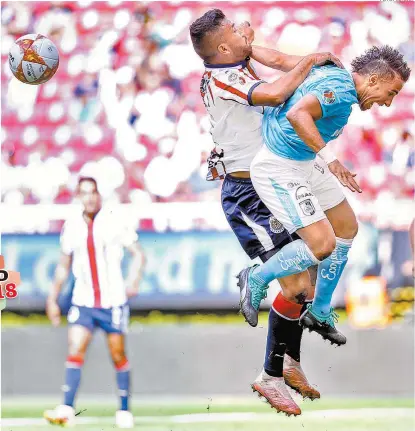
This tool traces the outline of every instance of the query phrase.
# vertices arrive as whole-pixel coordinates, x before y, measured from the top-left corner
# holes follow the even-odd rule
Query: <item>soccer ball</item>
[[[47,82],[54,75],[58,68],[59,64],[59,53],[53,42],[43,35],[37,34],[28,34],[17,39],[13,44],[9,52],[9,65],[12,72],[17,79],[25,84],[38,85]]]

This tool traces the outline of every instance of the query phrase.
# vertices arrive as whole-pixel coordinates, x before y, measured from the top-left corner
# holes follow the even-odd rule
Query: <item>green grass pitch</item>
[[[217,401],[208,399],[204,402],[164,402],[157,404],[147,402],[142,404],[135,402],[133,408],[136,424],[134,429],[144,431],[314,431],[412,431],[415,425],[414,401],[410,399],[325,399],[313,402],[307,401],[301,403],[303,414],[295,418],[288,418],[276,412],[253,396],[252,399]],[[2,399],[2,431],[17,431],[27,429],[35,431],[49,431],[62,429],[41,423],[43,410],[53,407],[53,404],[36,401],[15,402]],[[78,416],[79,422],[74,429],[88,431],[114,431],[114,413],[116,409],[115,403],[86,401],[78,403],[77,409],[82,412]]]

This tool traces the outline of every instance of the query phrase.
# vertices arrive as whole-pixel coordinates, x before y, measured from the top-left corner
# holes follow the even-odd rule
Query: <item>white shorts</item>
[[[279,157],[273,153],[264,145],[255,157],[251,164],[251,178],[256,192],[271,212],[284,226],[290,234],[301,228],[305,227],[326,218],[324,211],[339,205],[345,198],[341,185],[329,170],[323,159],[307,161],[297,161]]]

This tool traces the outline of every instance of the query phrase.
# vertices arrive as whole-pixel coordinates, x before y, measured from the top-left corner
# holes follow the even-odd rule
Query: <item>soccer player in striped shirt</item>
[[[256,193],[250,178],[250,164],[263,144],[261,129],[264,107],[282,105],[303,81],[313,66],[331,61],[340,66],[339,60],[329,53],[315,54],[305,57],[287,55],[274,50],[252,45],[253,32],[248,23],[237,27],[218,8],[207,12],[190,26],[190,33],[194,49],[204,61],[205,69],[200,88],[203,101],[210,118],[212,139],[216,145],[208,161],[209,165],[208,180],[224,179],[222,187],[222,205],[227,219],[245,252],[253,259],[258,257],[264,262],[293,240],[280,222],[271,213]],[[307,297],[303,292],[309,278],[308,272],[303,272],[302,282],[293,283],[290,277],[279,280],[282,290],[277,296],[270,311],[267,343],[264,367],[261,377],[266,397],[273,407],[287,414],[299,415],[301,411],[288,392],[286,385],[291,386],[303,396],[313,399],[321,397],[318,391],[307,381],[300,363],[300,350],[302,330],[298,323],[301,308]],[[267,83],[260,79],[253,68],[251,58],[269,67],[288,73],[276,81]],[[258,319],[255,313],[251,324],[256,327]]]
[[[43,414],[49,423],[60,425],[73,423],[75,419],[74,402],[81,378],[81,372],[86,352],[93,337],[94,330],[100,327],[106,334],[110,353],[116,371],[120,400],[120,409],[116,413],[116,425],[121,428],[133,428],[133,417],[129,409],[130,383],[130,367],[125,350],[125,338],[129,321],[129,308],[127,304],[128,298],[137,295],[144,262],[144,254],[138,242],[137,234],[131,227],[127,227],[116,214],[103,206],[97,183],[94,178],[84,177],[79,180],[77,194],[83,205],[83,211],[65,222],[60,238],[61,250],[61,257],[56,269],[55,280],[47,301],[47,315],[54,326],[58,326],[61,319],[61,313],[57,300],[62,287],[72,267],[75,280],[71,307],[68,314],[69,332],[68,337],[69,341],[63,404]],[[124,247],[132,255],[127,282],[123,279],[121,264]]]

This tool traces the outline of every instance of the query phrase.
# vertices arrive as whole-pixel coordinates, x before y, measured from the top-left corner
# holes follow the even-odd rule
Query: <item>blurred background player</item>
[[[359,104],[361,111],[369,110],[374,104],[389,107],[408,79],[411,71],[399,51],[388,46],[371,48],[352,61],[352,73],[332,66],[325,66],[315,69],[280,110],[269,109],[264,113],[263,130],[265,145],[253,160],[251,170],[254,186],[260,197],[290,233],[296,232],[302,238],[285,246],[265,264],[241,271],[239,276],[244,288],[262,291],[272,279],[302,272],[312,265],[319,264],[314,300],[300,318],[300,323],[338,345],[346,344],[346,337],[335,328],[336,315],[331,305],[332,296],[347,262],[349,252],[358,229],[356,217],[337,181],[352,191],[362,191],[354,179],[355,175],[346,168],[329,149],[326,144],[340,135],[347,123],[354,104]],[[244,305],[254,313],[256,303]],[[315,160],[318,153],[320,160]]]
[[[264,106],[276,106],[284,103],[303,81],[313,66],[323,64],[331,60],[341,65],[337,58],[328,53],[315,54],[304,57],[287,55],[271,49],[253,46],[254,33],[247,22],[237,27],[218,8],[207,12],[189,27],[194,49],[203,60],[206,69],[201,82],[201,94],[212,123],[211,133],[216,146],[208,161],[209,169],[208,180],[223,180],[221,202],[228,222],[243,248],[251,259],[258,257],[264,262],[292,239],[278,220],[274,218],[255,192],[250,179],[250,163],[262,145],[261,125]],[[290,414],[300,414],[300,410],[285,387],[283,373],[287,384],[306,397],[317,398],[321,395],[308,383],[300,364],[300,349],[302,330],[298,323],[299,313],[307,297],[304,287],[309,277],[305,271],[303,283],[300,277],[289,277],[279,280],[282,290],[275,300],[269,314],[269,331],[266,353],[264,377],[267,381],[262,387],[256,386],[277,410]],[[285,76],[270,83],[263,82],[257,75],[250,61],[250,57],[266,66],[288,72]],[[252,299],[260,303],[261,297]],[[242,296],[241,301],[251,300]]]
[[[109,351],[116,371],[118,388],[120,397],[120,409],[116,413],[116,425],[120,428],[133,428],[133,417],[129,410],[130,384],[130,365],[126,355],[125,340],[129,319],[128,298],[137,295],[144,263],[144,256],[138,242],[137,233],[123,224],[120,218],[107,208],[103,207],[96,180],[87,176],[78,181],[78,196],[83,206],[83,212],[65,222],[61,235],[61,257],[55,273],[55,280],[47,301],[47,315],[54,326],[59,326],[61,319],[61,312],[58,302],[59,295],[72,267],[75,280],[71,307],[68,314],[68,352],[64,390],[64,403],[53,410],[45,412],[44,417],[52,424],[73,424],[75,417],[74,403],[81,378],[81,371],[87,350],[96,328],[100,328],[106,333]],[[124,247],[132,256],[127,282],[124,282],[121,267]]]

